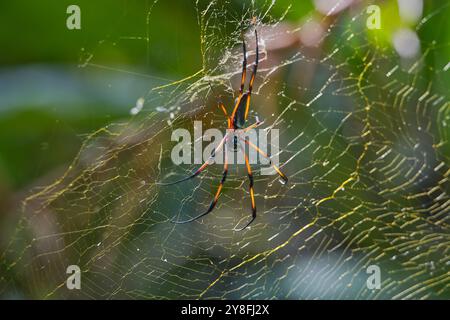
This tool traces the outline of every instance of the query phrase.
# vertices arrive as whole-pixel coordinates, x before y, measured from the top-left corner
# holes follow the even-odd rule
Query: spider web
[[[150,88],[129,120],[101,128],[87,137],[79,153],[63,175],[47,186],[34,190],[23,204],[23,214],[10,243],[3,251],[0,293],[16,292],[36,298],[127,298],[172,299],[177,298],[270,299],[329,298],[343,299],[410,298],[449,298],[449,144],[448,65],[432,61],[435,52],[448,50],[449,43],[422,42],[422,53],[405,67],[392,49],[364,26],[367,16],[364,5],[355,5],[335,19],[320,18],[330,26],[324,33],[321,53],[317,54],[301,46],[278,52],[268,45],[281,37],[290,37],[302,28],[285,22],[287,11],[279,10],[275,1],[243,6],[241,12],[232,12],[228,3],[195,4],[199,28],[203,69],[189,77]],[[172,130],[179,128],[192,129],[193,120],[201,120],[204,127],[225,129],[226,123],[216,105],[216,94],[220,93],[229,111],[238,88],[242,60],[241,31],[246,30],[250,66],[254,59],[253,29],[255,23],[260,35],[261,63],[256,80],[249,121],[258,116],[266,121],[264,126],[280,129],[280,164],[290,180],[287,185],[280,184],[276,176],[255,175],[255,193],[258,215],[251,227],[241,232],[232,231],[234,227],[247,221],[251,215],[247,176],[244,165],[233,165],[216,209],[203,219],[182,226],[169,223],[173,217],[188,218],[207,210],[221,177],[221,165],[213,165],[197,178],[172,187],[161,186],[156,182],[184,177],[197,165],[174,165],[170,159]],[[448,5],[426,11],[415,31],[448,17]],[[82,272],[82,290],[66,289],[66,267],[77,264]],[[367,268],[375,264],[381,269],[381,288],[373,291],[366,286]],[[81,58],[86,68],[96,60],[93,49]],[[303,72],[313,75],[306,79],[299,75]],[[147,24],[153,21],[149,10]]]

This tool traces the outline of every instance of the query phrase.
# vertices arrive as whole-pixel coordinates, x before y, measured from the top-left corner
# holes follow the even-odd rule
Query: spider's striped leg
[[[272,163],[272,162],[269,155],[254,144],[250,141],[242,138],[239,138],[243,141],[265,158],[268,159],[270,164],[278,174],[282,180],[286,183],[288,182],[288,178],[287,177],[279,168],[279,167]]]
[[[253,187],[254,183],[252,171],[251,167],[249,163],[248,157],[245,152],[245,150],[241,144],[240,145],[241,149],[244,155],[246,167],[248,173],[249,181],[249,190],[251,199],[252,217],[250,221],[245,225],[241,228],[237,229],[234,230],[237,231],[241,231],[248,227],[255,219],[256,217],[256,205],[254,195],[254,189]]]
[[[240,89],[238,98],[236,101],[231,117],[233,124],[234,128],[242,127],[247,119],[249,111],[251,97],[254,81],[256,76],[259,60],[259,51],[257,31],[255,29],[256,45],[256,54],[255,61],[253,65],[253,69],[250,81],[249,82],[249,88],[246,93],[242,93],[243,87],[242,84]]]
[[[241,83],[239,91],[239,94],[236,100],[231,116],[231,121],[235,122],[235,116],[242,99],[247,99],[247,96],[243,94],[245,84],[247,68],[247,55],[245,41],[243,37],[242,41],[243,47],[243,57],[242,68],[241,79]]]
[[[253,85],[257,71],[259,60],[259,54],[258,37],[256,29],[255,28],[256,47],[256,51],[255,62],[253,65],[253,69],[251,77],[249,84],[249,88],[247,94],[247,99],[246,104],[245,115],[244,119],[247,120],[249,109]]]
[[[242,39],[243,49],[243,61],[242,66],[241,83],[239,93],[240,97],[242,95],[244,88],[245,81],[246,77],[247,61],[247,58],[245,41],[246,40]]]
[[[178,221],[172,220],[170,221],[177,224],[182,224],[191,222],[200,218],[206,215],[212,211],[215,207],[216,205],[226,179],[228,171],[228,167],[227,148],[225,143],[225,151],[224,149],[225,155],[224,166],[222,178],[219,185],[213,200],[212,201],[207,211],[193,218],[186,220],[182,221]]]
[[[216,95],[218,106],[223,112],[225,116],[227,119],[228,128],[231,128],[231,119],[228,114],[224,104],[220,97]],[[209,84],[211,89],[214,93],[214,90],[210,82]]]
[[[221,108],[225,115],[227,119],[227,122],[228,128],[231,128],[231,118],[229,117],[225,107],[222,101],[220,99],[218,103],[220,108]]]
[[[228,133],[226,133],[224,137],[213,151],[207,161],[206,161],[195,171],[190,175],[177,181],[164,183],[160,182],[157,182],[158,185],[162,185],[166,186],[169,185],[173,185],[193,178],[200,174],[207,166],[211,164],[216,155],[220,150],[226,141],[228,137]]]

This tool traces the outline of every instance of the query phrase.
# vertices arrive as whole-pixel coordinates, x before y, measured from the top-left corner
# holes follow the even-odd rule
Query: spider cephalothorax
[[[162,183],[162,185],[173,185],[193,178],[200,174],[205,168],[213,162],[214,158],[219,151],[224,147],[224,164],[222,178],[215,195],[208,209],[203,213],[193,218],[182,221],[171,221],[179,224],[191,222],[208,214],[214,209],[220,195],[227,176],[228,169],[227,149],[230,143],[235,152],[239,147],[242,150],[249,179],[249,191],[251,199],[252,219],[246,224],[237,230],[242,230],[249,226],[256,218],[256,206],[254,194],[254,183],[252,171],[249,160],[242,143],[244,143],[255,150],[262,156],[270,160],[270,156],[244,137],[245,133],[261,125],[262,121],[258,121],[247,127],[245,127],[248,115],[253,85],[257,71],[259,59],[258,37],[255,29],[256,49],[255,61],[249,84],[248,92],[243,93],[246,78],[247,64],[247,59],[245,41],[243,41],[243,58],[241,79],[241,83],[238,96],[231,116],[230,117],[222,101],[218,100],[218,106],[225,114],[227,121],[227,132],[216,148],[212,152],[208,160],[203,163],[198,169],[189,176],[174,182],[166,183]],[[276,165],[270,162],[271,165],[285,183],[288,179],[280,170]]]

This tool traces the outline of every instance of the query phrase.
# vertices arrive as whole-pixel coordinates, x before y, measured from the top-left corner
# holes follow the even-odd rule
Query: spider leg
[[[272,163],[272,160],[271,160],[269,155],[263,151],[258,147],[250,141],[242,138],[239,138],[252,148],[254,149],[261,155],[265,158],[268,159],[270,164],[278,174],[285,184],[288,182],[288,178],[287,177],[279,168],[279,167]]]
[[[245,81],[246,77],[247,61],[246,47],[244,38],[242,36],[243,52],[243,59],[242,68],[241,83],[239,93],[240,97],[242,95],[244,88]]]
[[[241,83],[238,96],[232,113],[230,119],[234,119],[236,113],[241,101],[243,94],[245,84],[247,68],[247,55],[245,42],[244,37],[242,37],[243,53],[242,71],[241,76]]]
[[[181,182],[186,181],[195,177],[201,173],[206,167],[212,163],[212,161],[216,155],[217,151],[218,153],[228,138],[228,134],[225,134],[224,138],[222,139],[218,145],[213,151],[207,161],[206,161],[195,171],[190,175],[186,177],[176,181],[163,183],[164,182],[157,182],[158,185],[161,185],[165,186],[177,184]]]
[[[225,107],[222,101],[220,99],[218,102],[218,107],[221,108],[224,113],[224,114],[229,120],[229,117]]]
[[[243,94],[243,88],[245,80],[245,74],[243,69],[242,81],[241,86],[239,91],[239,95],[236,101],[235,106],[231,115],[231,119],[235,128],[237,123],[239,127],[241,125],[239,120],[247,121],[248,115],[253,85],[257,71],[259,60],[259,53],[258,38],[256,29],[255,28],[256,46],[256,54],[255,61],[253,65],[253,69],[251,77],[249,84],[249,88],[247,92]],[[246,66],[246,57],[244,60]]]
[[[253,69],[250,81],[249,83],[248,96],[246,104],[245,115],[245,120],[247,120],[249,109],[250,104],[251,96],[253,85],[257,71],[259,60],[259,54],[258,37],[256,29],[255,28],[256,47],[256,51],[255,62],[253,66]]]
[[[219,107],[220,108],[221,108],[225,115],[227,119],[227,122],[228,128],[231,128],[231,118],[229,117],[225,107],[222,101],[220,99],[218,103]]]
[[[227,119],[228,128],[231,128],[231,119],[228,114],[224,104],[220,97],[216,95],[218,106],[223,112],[225,116]],[[212,91],[215,93],[214,89],[211,84],[210,82],[209,85]]]
[[[254,189],[253,187],[254,183],[252,171],[251,167],[249,163],[248,157],[245,152],[245,150],[241,144],[240,145],[241,149],[244,155],[246,167],[247,169],[249,180],[249,190],[251,199],[252,217],[250,221],[241,228],[237,229],[234,230],[237,231],[241,231],[248,227],[255,219],[256,217],[256,207],[254,195]]]
[[[181,221],[179,221],[171,220],[172,223],[181,224],[188,223],[198,219],[206,215],[212,211],[215,207],[219,198],[220,195],[227,176],[228,171],[228,167],[227,148],[225,143],[225,154],[224,167],[223,171],[222,178],[219,185],[213,200],[212,201],[207,211],[193,218],[187,220]]]

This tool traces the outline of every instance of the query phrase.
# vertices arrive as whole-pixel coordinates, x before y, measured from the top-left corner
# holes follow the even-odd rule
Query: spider
[[[223,112],[227,120],[227,132],[216,148],[212,152],[210,157],[196,170],[190,175],[177,181],[160,184],[165,185],[173,185],[193,178],[199,175],[206,167],[212,163],[216,154],[223,146],[225,150],[224,163],[222,177],[214,197],[209,207],[205,212],[187,220],[181,221],[170,220],[172,222],[178,224],[188,223],[196,220],[210,213],[215,207],[217,203],[227,176],[228,170],[227,148],[230,147],[226,144],[229,143],[235,152],[239,146],[243,153],[249,180],[249,190],[251,201],[252,217],[250,221],[241,228],[234,230],[241,231],[248,227],[256,219],[256,206],[254,194],[254,181],[251,167],[249,163],[249,159],[241,142],[243,142],[258,152],[260,155],[269,160],[270,164],[280,177],[283,184],[287,183],[288,179],[284,173],[274,164],[270,161],[270,156],[248,140],[243,138],[242,134],[259,126],[264,122],[257,119],[255,123],[245,128],[248,115],[252,90],[258,66],[259,58],[258,35],[255,29],[256,49],[256,54],[252,72],[247,92],[244,93],[244,89],[247,69],[247,61],[245,41],[243,39],[243,57],[240,89],[231,116],[229,116],[224,104],[220,99],[218,102],[218,106]]]

